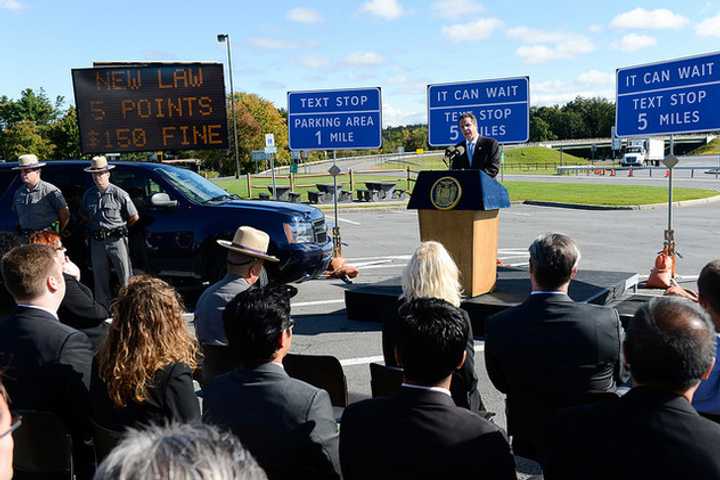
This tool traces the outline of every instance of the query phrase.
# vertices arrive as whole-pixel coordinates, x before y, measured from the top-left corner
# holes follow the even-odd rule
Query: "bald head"
[[[650,385],[676,392],[685,391],[699,382],[713,364],[715,353],[715,330],[707,313],[700,306],[680,298],[665,297],[654,299],[639,310],[629,324],[625,342],[626,359],[630,365],[630,370],[637,384]]]

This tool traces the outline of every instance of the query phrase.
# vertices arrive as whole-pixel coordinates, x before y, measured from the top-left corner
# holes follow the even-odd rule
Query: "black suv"
[[[269,253],[280,258],[279,264],[266,263],[270,277],[279,281],[289,282],[315,276],[326,269],[332,254],[332,242],[327,233],[324,214],[316,208],[304,205],[281,202],[241,200],[190,170],[150,162],[115,162],[116,168],[111,171],[111,182],[128,192],[139,212],[140,221],[130,228],[130,249],[134,269],[170,279],[174,283],[215,281],[224,274],[226,250],[216,244],[217,239],[231,240],[237,227],[246,224],[270,234]],[[61,189],[71,211],[70,236],[64,240],[71,259],[83,267],[90,261],[85,228],[77,221],[83,193],[92,186],[92,176],[82,170],[90,164],[86,161],[49,161],[42,171],[41,178]],[[0,166],[0,232],[16,232],[17,219],[11,208],[13,194],[21,184],[17,171],[11,170],[17,163],[7,163]]]

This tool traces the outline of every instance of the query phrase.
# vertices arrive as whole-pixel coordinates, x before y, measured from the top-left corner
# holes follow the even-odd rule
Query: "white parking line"
[[[332,300],[328,300],[314,301],[302,302],[292,303],[291,308],[303,307],[307,306],[324,305],[331,304],[344,303],[345,299],[336,299]]]
[[[411,257],[411,255],[399,255],[397,256],[385,256],[367,257],[347,258],[346,260],[349,262],[376,261],[385,260],[409,260]]]
[[[358,226],[361,225],[359,222],[353,221],[339,217],[338,216],[338,221]]]
[[[361,357],[345,359],[340,360],[340,364],[345,367],[370,364],[371,363],[384,363],[384,358],[381,354],[376,356]],[[484,352],[484,342],[476,342],[474,348],[475,352]]]

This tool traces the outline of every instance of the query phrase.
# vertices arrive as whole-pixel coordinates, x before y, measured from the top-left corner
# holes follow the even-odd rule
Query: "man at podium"
[[[454,170],[465,169],[481,170],[491,177],[495,177],[499,171],[500,165],[500,151],[498,142],[494,139],[489,137],[480,136],[478,132],[477,120],[474,114],[470,112],[463,113],[459,120],[458,125],[465,139],[454,146],[447,149],[445,153],[447,158],[452,160],[450,168]]]

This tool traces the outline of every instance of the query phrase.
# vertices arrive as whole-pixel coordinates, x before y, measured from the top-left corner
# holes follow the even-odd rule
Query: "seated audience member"
[[[459,281],[459,269],[443,245],[433,240],[421,244],[414,253],[402,276],[402,293],[398,310],[402,310],[407,303],[417,298],[441,298],[456,307],[461,307],[461,289]],[[477,387],[478,379],[474,366],[474,340],[469,317],[464,310],[460,310],[468,325],[469,332],[466,349],[466,360],[462,368],[453,373],[453,380],[451,384],[451,392],[456,405],[478,412],[485,410]],[[387,366],[398,366],[394,352],[398,339],[399,316],[384,321],[382,337],[384,361]]]
[[[16,247],[2,257],[2,274],[5,286],[14,298],[17,306],[13,314],[0,319],[0,365],[4,370],[5,387],[13,401],[13,409],[48,411],[57,414],[72,432],[76,470],[81,478],[88,474],[86,470],[91,464],[90,452],[84,447],[84,442],[89,436],[89,408],[88,387],[92,357],[92,345],[85,334],[58,321],[57,310],[62,301],[65,291],[62,262],[51,246],[35,244]]]
[[[704,266],[697,280],[698,290],[698,301],[708,314],[713,322],[716,332],[720,332],[720,259],[716,259]],[[699,413],[716,422],[720,423],[720,363],[717,359],[720,353],[720,336],[716,335],[716,362],[709,377],[701,382],[693,398],[693,405]]]
[[[624,348],[634,386],[627,394],[614,400],[569,409],[559,414],[552,427],[544,473],[547,480],[568,479],[600,480],[673,479],[720,479],[720,425],[701,417],[691,406],[691,401],[701,379],[707,379],[713,366],[716,344],[713,324],[701,307],[686,300],[668,297],[655,299],[640,309],[629,323]]]
[[[29,238],[29,243],[45,244],[51,246],[56,252],[63,265],[63,274],[66,286],[66,292],[58,311],[58,316],[61,322],[85,333],[96,349],[106,334],[108,326],[104,321],[110,317],[108,309],[96,301],[91,290],[80,282],[80,269],[67,256],[59,234],[48,230],[32,233]]]
[[[234,366],[231,353],[226,350],[227,342],[223,321],[223,311],[228,302],[238,294],[246,290],[257,283],[261,286],[267,285],[267,277],[263,267],[264,261],[279,262],[278,258],[268,255],[269,235],[264,232],[248,226],[242,226],[237,229],[232,242],[224,240],[217,240],[218,244],[228,250],[226,262],[227,274],[220,280],[206,289],[197,301],[194,322],[197,337],[204,354],[202,369],[203,384],[207,384],[216,376],[231,370]]]
[[[426,478],[449,478],[516,479],[513,457],[503,432],[496,426],[475,413],[455,406],[449,391],[453,371],[461,367],[466,357],[468,322],[462,311],[442,299],[420,298],[409,301],[398,322],[396,354],[403,369],[404,382],[399,393],[391,397],[366,400],[348,406],[343,415],[340,432],[340,457],[344,479],[389,478],[403,479]]]
[[[612,392],[616,390],[616,383],[628,380],[623,368],[622,349],[622,327],[615,309],[604,306],[576,303],[568,296],[569,286],[577,271],[580,253],[573,240],[562,234],[554,233],[540,236],[530,246],[529,268],[532,291],[524,302],[489,318],[486,323],[485,359],[489,377],[495,387],[506,395],[508,430],[516,454],[541,461],[546,422],[560,408],[587,402],[590,392]]]
[[[232,430],[265,470],[270,479],[309,478],[339,478],[338,447],[338,433],[328,392],[288,376],[281,363],[291,347],[293,322],[290,316],[290,299],[298,291],[287,284],[247,290],[237,295],[227,306],[224,313],[225,328],[230,348],[245,368],[239,368],[218,377],[204,390],[205,421]]]
[[[21,424],[21,419],[13,418],[9,410],[9,399],[6,391],[1,381],[0,383],[0,480],[10,480],[13,476],[13,450],[14,446],[13,439],[13,431],[17,429]]]
[[[123,440],[100,465],[95,475],[95,480],[202,480],[267,480],[266,475],[254,459],[233,434],[222,432],[213,426],[202,424],[171,424],[167,426],[150,426],[142,430],[131,429],[125,436]]]
[[[100,425],[112,430],[123,430],[127,427],[172,421],[189,422],[200,418],[199,402],[193,387],[192,372],[196,367],[197,346],[185,324],[182,304],[175,290],[164,281],[147,275],[132,276],[127,286],[122,288],[112,307],[113,320],[106,339],[100,347],[93,364],[90,392],[93,405],[93,419]]]

